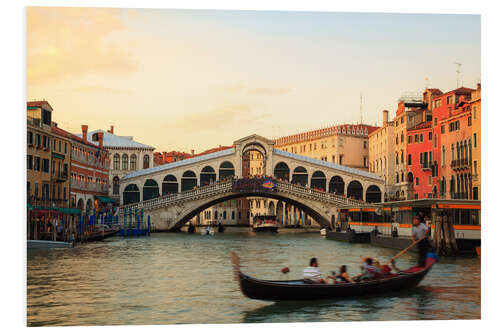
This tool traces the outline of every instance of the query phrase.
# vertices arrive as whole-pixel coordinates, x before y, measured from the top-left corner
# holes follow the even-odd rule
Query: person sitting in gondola
[[[342,265],[340,268],[340,272],[336,277],[339,281],[341,283],[354,283],[354,282],[350,277],[347,272],[347,267],[346,265]]]
[[[361,260],[363,260],[363,264],[361,268],[362,269],[362,273],[353,278],[355,281],[368,280],[377,278],[381,276],[381,271],[379,267],[374,263],[378,263],[379,262],[370,257],[366,257]]]
[[[311,258],[310,261],[309,267],[305,268],[303,272],[303,278],[305,282],[312,283],[326,283],[326,281],[322,278],[322,274],[319,270],[318,266],[318,262],[316,258]]]
[[[390,266],[386,264],[381,266],[381,272],[384,277],[396,274],[398,274],[402,271],[396,266],[394,259],[391,259],[391,266]]]

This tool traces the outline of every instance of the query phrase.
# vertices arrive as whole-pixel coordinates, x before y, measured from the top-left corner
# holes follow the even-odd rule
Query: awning
[[[114,200],[111,198],[110,197],[96,196],[97,199],[102,203],[114,203]]]

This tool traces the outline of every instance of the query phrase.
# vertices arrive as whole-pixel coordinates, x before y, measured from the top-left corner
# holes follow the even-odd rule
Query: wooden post
[[[453,255],[458,254],[458,246],[457,246],[455,234],[454,229],[454,221],[453,217],[451,217],[448,224],[450,236],[450,242]]]
[[[439,256],[441,250],[442,236],[442,216],[438,215],[436,218],[434,232],[434,246],[436,250],[436,252]]]
[[[444,252],[447,254],[449,254],[451,249],[450,237],[449,232],[449,220],[447,215],[446,214],[443,218],[443,222],[444,238]]]

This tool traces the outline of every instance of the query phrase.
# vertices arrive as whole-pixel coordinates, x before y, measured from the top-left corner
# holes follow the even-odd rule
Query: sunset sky
[[[363,96],[363,123],[381,125],[382,109],[389,109],[391,118],[397,106],[397,99],[406,91],[422,92],[429,77],[429,86],[446,91],[456,88],[456,61],[462,64],[461,82],[464,86],[474,87],[481,77],[480,50],[480,15],[461,15],[338,13],[141,9],[113,9],[28,7],[27,15],[27,100],[46,99],[54,108],[53,119],[64,129],[79,133],[81,124],[89,124],[89,130],[106,129],[113,124],[117,135],[132,135],[137,141],[154,146],[159,151],[194,149],[198,152],[219,145],[231,145],[234,140],[255,133],[271,138],[345,122],[360,122],[360,92]]]

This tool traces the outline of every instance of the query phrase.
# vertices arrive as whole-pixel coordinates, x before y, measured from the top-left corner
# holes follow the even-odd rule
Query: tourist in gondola
[[[413,218],[412,238],[414,242],[419,241],[418,246],[418,254],[419,252],[418,265],[421,266],[425,266],[427,254],[429,247],[428,235],[430,230],[424,222],[424,220],[418,217]]]
[[[305,268],[303,272],[303,279],[308,282],[315,283],[326,283],[326,282],[322,277],[322,273],[319,271],[317,258],[311,258],[310,261],[309,267]]]
[[[340,283],[354,283],[354,282],[350,277],[347,272],[347,267],[346,265],[342,265],[340,268],[340,272],[336,277],[339,281],[340,279]]]
[[[369,257],[365,257],[362,259],[363,263],[363,264],[361,268],[362,270],[361,274],[358,275],[354,277],[354,281],[357,281],[373,279],[381,276],[381,270],[377,260],[373,258]]]

